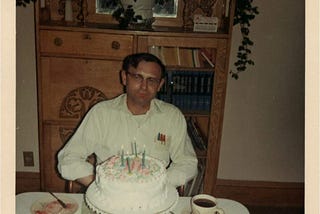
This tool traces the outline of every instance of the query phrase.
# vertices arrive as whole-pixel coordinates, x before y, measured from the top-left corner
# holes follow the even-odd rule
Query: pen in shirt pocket
[[[166,145],[166,144],[167,140],[166,142],[167,138],[166,135],[162,133],[159,132],[157,136],[157,141],[164,145]]]

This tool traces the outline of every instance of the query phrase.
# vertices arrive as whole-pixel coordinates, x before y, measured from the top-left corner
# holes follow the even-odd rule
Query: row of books
[[[206,151],[207,149],[207,141],[201,132],[201,131],[194,118],[191,117],[186,120],[187,124],[187,128],[188,134],[190,138],[192,143],[195,150]]]
[[[176,47],[156,46],[150,46],[149,48],[149,52],[155,55],[167,66],[193,67],[194,68],[214,68],[215,64],[216,54],[216,49],[200,48],[186,48]]]
[[[213,83],[213,77],[214,73],[207,71],[196,71],[176,70],[172,70],[167,72],[166,80],[164,85],[161,90],[158,94],[158,98],[165,101],[173,104],[180,108],[183,111],[191,112],[194,111],[201,111],[208,112],[210,111],[212,95]]]
[[[196,151],[204,151],[206,154],[207,148],[207,140],[202,133],[200,128],[197,123],[196,119],[193,117],[189,117],[187,118],[186,118],[188,134],[191,140],[193,146]],[[202,158],[198,156],[198,171],[197,175],[192,179],[194,180],[189,181],[185,186],[184,196],[192,197],[193,196],[199,194],[203,192],[203,181],[205,170],[206,162],[206,158]]]

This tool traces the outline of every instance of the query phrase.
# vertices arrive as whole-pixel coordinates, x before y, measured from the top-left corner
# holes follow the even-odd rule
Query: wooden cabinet
[[[150,52],[152,47],[160,47],[197,50],[206,49],[215,53],[212,59],[215,67],[198,67],[179,64],[172,64],[167,66],[168,71],[172,70],[205,71],[213,73],[212,90],[209,109],[205,112],[184,112],[186,116],[195,118],[207,142],[207,150],[196,152],[206,164],[204,180],[204,192],[214,194],[217,175],[225,98],[228,72],[228,64],[232,23],[221,23],[217,33],[204,33],[194,32],[190,29],[180,26],[156,26],[151,30],[139,30],[135,29],[127,30],[118,29],[116,25],[108,23],[101,24],[101,20],[107,20],[111,18],[95,20],[89,23],[67,23],[61,20],[56,10],[57,4],[50,5],[50,1],[45,1],[46,8],[41,8],[38,0],[36,4],[36,18],[38,94],[40,146],[41,188],[45,191],[65,192],[65,181],[60,178],[56,168],[57,163],[56,154],[72,134],[83,117],[90,107],[101,100],[110,99],[122,93],[123,89],[120,80],[120,71],[123,58],[129,54],[139,52]],[[230,0],[230,16],[233,17],[234,0]],[[218,5],[221,9],[226,0],[218,0]],[[44,10],[52,14],[51,18],[45,15]],[[93,1],[88,1],[89,7],[92,8]],[[161,23],[170,23],[170,19],[167,19]],[[219,11],[220,18],[222,13],[215,7],[213,11]],[[178,20],[182,20],[181,16]],[[172,23],[176,23],[173,19]]]
[[[83,32],[74,32],[50,30],[40,30],[39,35],[38,80],[40,120],[41,187],[45,190],[56,191],[65,191],[65,182],[59,177],[56,167],[57,164],[56,157],[58,151],[68,139],[89,108],[96,103],[102,100],[112,98],[122,93],[123,88],[120,82],[120,78],[121,60],[129,53],[133,53],[133,36],[127,36],[121,37],[113,35],[97,33],[89,31]],[[112,43],[117,43],[116,47],[112,49]],[[105,46],[101,51],[96,47]],[[86,46],[81,44],[87,42]]]

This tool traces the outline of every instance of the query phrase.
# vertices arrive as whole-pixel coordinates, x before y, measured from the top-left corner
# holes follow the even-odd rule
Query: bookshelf
[[[189,132],[195,143],[200,141],[204,148],[195,148],[200,163],[199,170],[199,175],[195,181],[204,193],[214,194],[216,186],[225,99],[228,71],[228,66],[232,27],[232,22],[235,0],[178,0],[177,18],[157,17],[152,29],[120,29],[110,15],[95,14],[95,1],[77,0],[73,1],[73,22],[66,22],[62,13],[63,0],[56,1],[44,0],[35,2],[37,54],[38,102],[39,116],[39,139],[41,186],[42,191],[65,192],[65,181],[60,178],[56,170],[56,154],[72,134],[87,111],[92,105],[104,99],[110,99],[124,92],[119,77],[122,60],[126,55],[138,52],[149,52],[154,54],[164,61],[168,72],[165,86],[159,94],[159,98],[177,105],[184,113],[190,126],[199,133]],[[198,13],[219,17],[218,32],[194,32],[192,28],[192,22],[189,18]],[[75,19],[81,11],[82,20]],[[212,5],[203,9],[203,5]]]
[[[180,108],[184,113],[189,113],[208,114],[210,111],[212,94],[213,84],[214,72],[199,70],[194,71],[189,69],[172,69],[167,71],[166,80],[164,86],[158,94],[158,98],[162,100],[173,104]]]

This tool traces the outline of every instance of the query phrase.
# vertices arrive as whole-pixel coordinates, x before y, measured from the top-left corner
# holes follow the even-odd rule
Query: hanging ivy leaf
[[[119,22],[119,27],[124,29],[128,27],[131,24],[136,23],[139,21],[137,20],[142,20],[142,16],[140,15],[135,15],[135,11],[134,10],[133,5],[128,5],[127,8],[124,8],[124,7],[121,2],[122,1],[118,1],[118,6],[116,10],[112,13],[112,17]],[[138,0],[134,0],[135,3]]]
[[[29,5],[31,2],[35,2],[37,0],[16,0],[16,6],[21,6],[26,7],[28,3]]]
[[[250,29],[249,31],[250,24],[250,20],[251,22],[259,12],[257,7],[253,7],[252,4],[253,0],[237,0],[236,2],[236,6],[233,25],[235,25],[239,24],[240,26],[240,31],[242,36],[242,40],[241,43],[238,48],[237,57],[238,59],[234,64],[236,68],[236,71],[230,71],[231,75],[232,78],[237,79],[239,78],[239,73],[244,71],[247,69],[247,65],[254,65],[254,64],[253,60],[249,59],[249,55],[252,53],[249,47],[254,45],[253,40],[252,42],[249,38]]]

